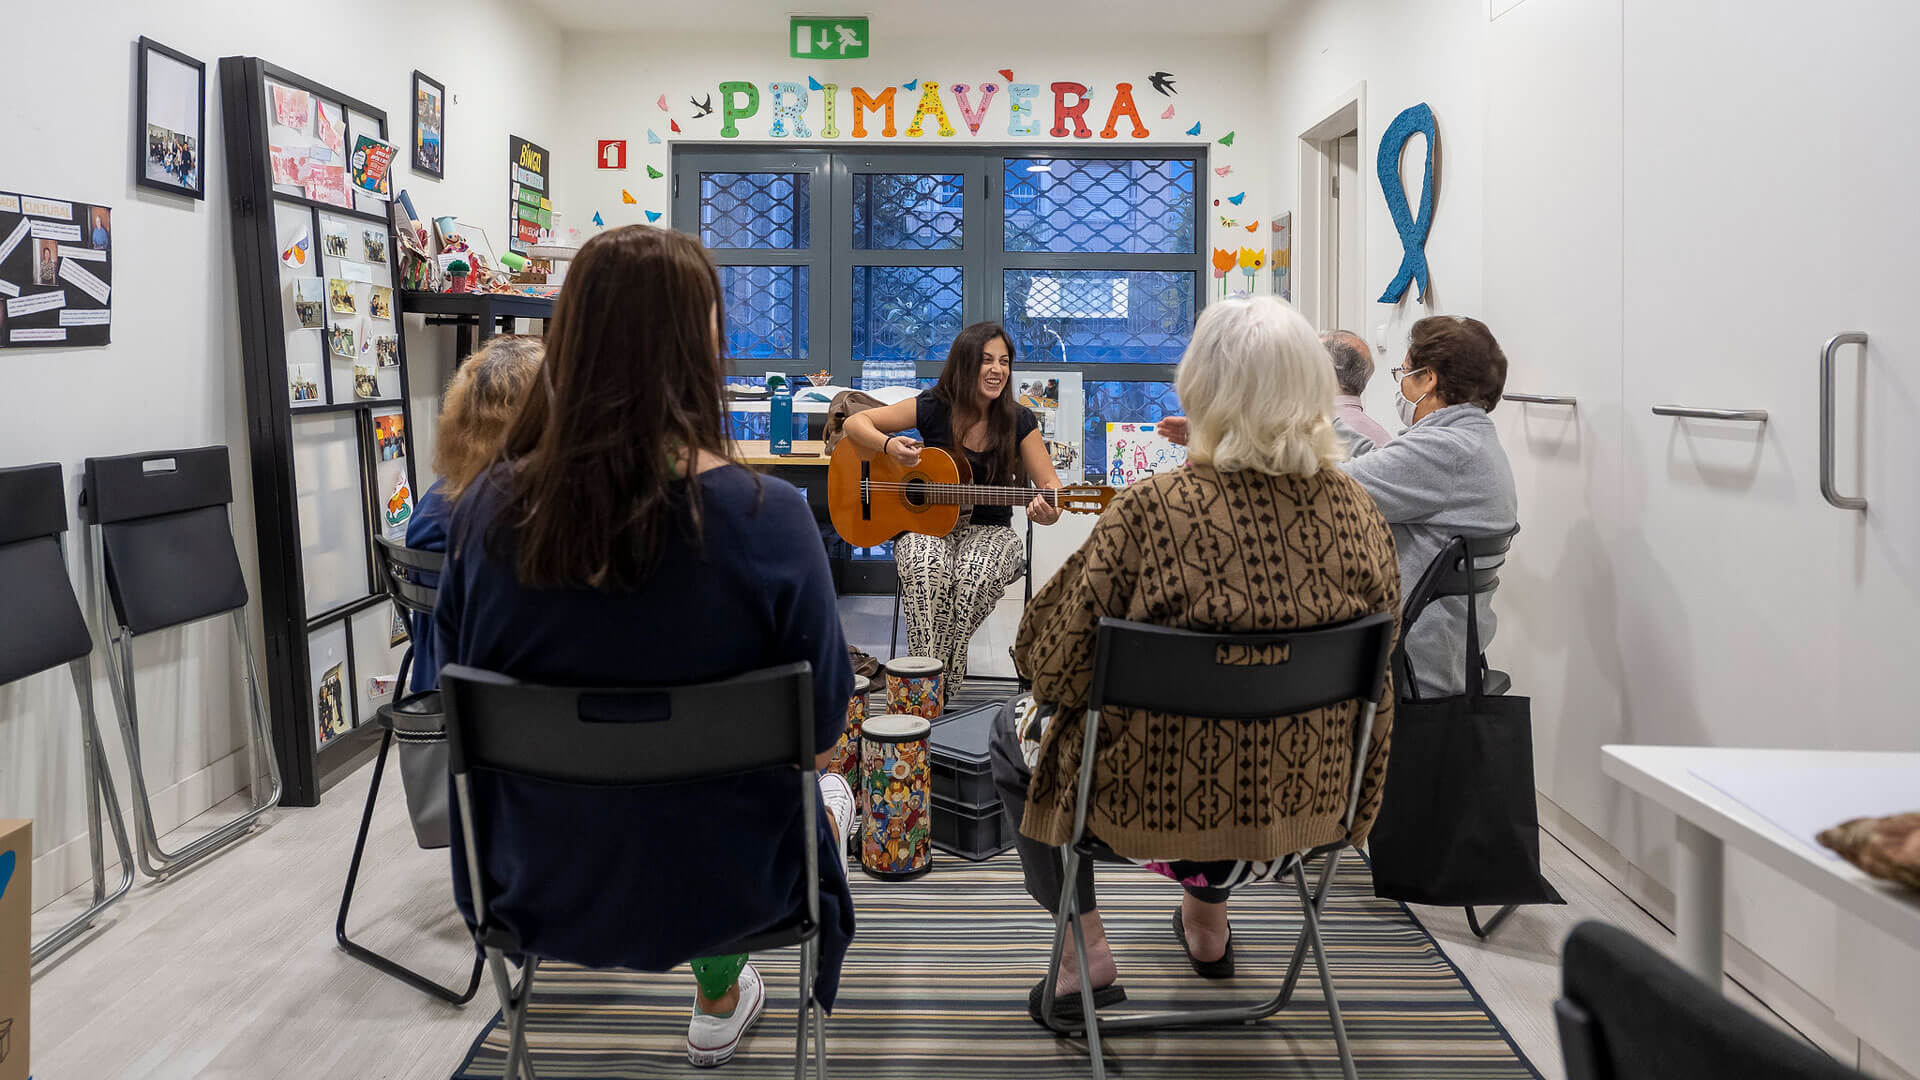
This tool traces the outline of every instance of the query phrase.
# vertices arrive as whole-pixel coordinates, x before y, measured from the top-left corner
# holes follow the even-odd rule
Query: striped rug
[[[1042,977],[1051,928],[1043,911],[1024,894],[1017,857],[1010,853],[976,865],[944,857],[932,874],[908,883],[883,883],[852,874],[859,926],[828,1033],[831,1075],[838,1078],[1064,1080],[1089,1076],[1083,1041],[1059,1040],[1025,1015],[1027,989]],[[1397,902],[1375,899],[1362,859],[1348,852],[1328,901],[1323,934],[1360,1075],[1370,1079],[1540,1078],[1423,927]],[[540,969],[529,1017],[529,1044],[542,1079],[690,1077],[683,1044],[693,988],[690,974],[598,973],[557,965]],[[1122,1009],[1217,1002],[1237,988],[1245,999],[1269,995],[1282,977],[1299,922],[1297,902],[1289,886],[1253,886],[1232,903],[1239,976],[1229,984],[1203,983],[1187,967],[1169,926],[1180,893],[1170,882],[1138,869],[1115,866],[1100,869],[1100,902],[1130,1002]],[[1261,1025],[1124,1035],[1105,1040],[1110,1070],[1123,1080],[1338,1077],[1340,1065],[1310,957],[1291,1005]],[[756,958],[770,989],[769,1009],[721,1075],[736,1079],[792,1076],[797,949]],[[497,1013],[454,1076],[456,1080],[495,1080],[502,1075],[504,1036]]]

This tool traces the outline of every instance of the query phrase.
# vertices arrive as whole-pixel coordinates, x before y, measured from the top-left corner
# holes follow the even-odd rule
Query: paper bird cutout
[[[1152,88],[1164,96],[1178,93],[1173,77],[1170,73],[1162,71],[1155,71],[1150,77]]]
[[[662,215],[661,212],[653,211],[646,211],[645,214],[649,223],[653,223],[658,221]]]
[[[1235,195],[1228,197],[1228,201],[1236,206],[1242,204],[1246,196],[1246,192],[1243,191]]]
[[[623,204],[637,204],[637,199],[632,196],[630,192],[623,188],[621,191],[621,196]]]
[[[670,131],[677,134],[682,133],[682,129],[678,126],[677,121],[670,119]]]
[[[1219,144],[1231,147],[1233,144],[1236,132],[1230,131],[1218,140]]]
[[[690,97],[688,101],[696,111],[693,118],[698,119],[709,115],[714,110],[711,101],[712,94],[708,93],[704,100],[696,100]]]
[[[654,166],[647,165],[647,173],[650,179],[659,179],[665,175]]]
[[[919,82],[917,78],[909,82],[902,84],[903,88],[910,92],[917,90]]]
[[[647,129],[647,140],[649,144],[661,144],[662,140],[653,129]]]
[[[593,224],[598,227],[603,227],[605,223],[600,213],[596,211],[591,219]]]
[[[1230,174],[1232,170],[1231,164],[1214,168],[1217,177],[1224,178]]]
[[[1256,220],[1244,226],[1249,233],[1257,232],[1260,222]]]
[[[1235,219],[1223,215],[1219,217],[1220,226],[1230,228],[1238,226],[1239,222]]]
[[[808,86],[811,91],[820,91],[824,90],[824,86],[814,77],[810,75],[808,78]]]
[[[1201,134],[1202,125],[1197,121],[1191,128],[1187,130],[1186,134],[1190,136],[1197,136]]]
[[[1014,75],[1011,69],[998,69],[998,73],[1009,83],[1013,82]]]
[[[1172,119],[1175,113],[1175,107],[1170,104],[1163,112],[1160,117],[1163,119]]]
[[[663,92],[657,100],[657,107],[663,112],[668,110],[668,107],[665,94]]]

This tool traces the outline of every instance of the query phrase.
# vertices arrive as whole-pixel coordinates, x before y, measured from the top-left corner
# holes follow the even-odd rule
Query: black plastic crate
[[[999,799],[993,785],[988,747],[991,725],[1000,708],[999,704],[988,704],[941,717],[932,727],[929,752],[932,792],[934,799],[979,811],[998,806]]]
[[[981,861],[1002,853],[1014,845],[1015,831],[1008,816],[997,801],[989,807],[981,808],[953,804],[937,796],[932,800],[931,843],[940,850],[970,861]]]

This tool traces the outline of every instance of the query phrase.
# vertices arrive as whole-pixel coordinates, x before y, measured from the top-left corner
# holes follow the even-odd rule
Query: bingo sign
[[[544,148],[516,136],[510,136],[510,250],[523,254],[552,230],[550,155]]]
[[[790,57],[804,59],[860,59],[869,56],[869,30],[867,17],[809,17],[795,16],[790,18]]]

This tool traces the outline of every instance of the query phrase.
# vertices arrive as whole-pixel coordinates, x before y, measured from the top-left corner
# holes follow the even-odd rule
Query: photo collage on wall
[[[102,346],[110,342],[112,279],[112,223],[111,208],[20,193],[0,192],[0,323],[0,347]]]
[[[1032,411],[1039,422],[1041,435],[1049,451],[1056,472],[1064,482],[1073,483],[1081,479],[1084,468],[1083,422],[1084,402],[1081,372],[1044,372],[1015,370],[1012,375],[1018,402]]]

